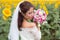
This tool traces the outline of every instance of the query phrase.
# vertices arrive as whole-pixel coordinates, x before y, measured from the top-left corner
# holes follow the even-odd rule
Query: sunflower
[[[7,8],[4,8],[2,12],[3,12],[3,16],[4,15],[7,17],[11,16],[11,10]]]
[[[45,5],[44,4],[43,8],[45,11],[48,16],[48,11]]]
[[[6,8],[11,9],[12,8],[11,5],[7,4],[5,4],[5,6]]]

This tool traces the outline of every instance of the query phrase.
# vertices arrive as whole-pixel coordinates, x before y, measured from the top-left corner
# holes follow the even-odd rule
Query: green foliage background
[[[47,19],[48,24],[47,22],[47,24],[41,26],[42,38],[41,40],[60,40],[60,5],[58,8],[54,8],[54,4],[50,5],[46,5],[47,8],[49,13]],[[2,10],[4,8],[0,8],[0,40],[8,40],[8,34],[10,26],[11,18],[13,17],[8,17],[10,18],[6,21],[3,20],[2,15],[3,17]],[[10,9],[12,10],[13,13],[14,8]],[[38,8],[38,7],[39,6],[35,7]]]
[[[56,8],[54,8],[54,4],[50,5],[46,5],[49,13],[47,18],[47,22],[49,23],[46,24],[41,26],[42,36],[42,40],[60,40],[60,7]]]

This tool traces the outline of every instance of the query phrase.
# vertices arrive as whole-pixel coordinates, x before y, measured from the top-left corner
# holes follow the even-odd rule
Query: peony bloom
[[[33,21],[39,23],[37,24],[41,24],[45,22],[46,22],[47,15],[45,11],[40,9],[38,9],[35,13],[33,20]]]

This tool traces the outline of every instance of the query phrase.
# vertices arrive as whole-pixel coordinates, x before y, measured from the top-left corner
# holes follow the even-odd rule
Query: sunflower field
[[[48,16],[47,19],[48,24],[47,22],[46,24],[41,26],[42,37],[41,40],[60,40],[60,0],[25,0],[31,2],[35,7],[37,9],[44,9]],[[11,19],[13,14],[13,10],[14,11],[16,7],[19,2],[24,1],[22,0],[0,0],[0,40],[8,40],[8,36],[10,25]]]

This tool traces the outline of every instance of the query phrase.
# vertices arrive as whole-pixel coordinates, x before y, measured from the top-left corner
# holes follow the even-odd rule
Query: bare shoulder
[[[37,25],[33,22],[26,24],[29,28],[32,28],[36,26]]]
[[[37,25],[33,22],[29,23],[23,23],[23,27],[24,27],[27,28],[25,27],[31,28],[36,26]]]
[[[31,25],[33,27],[37,26],[36,25],[36,23],[32,22]]]

